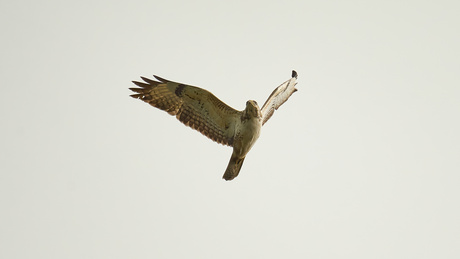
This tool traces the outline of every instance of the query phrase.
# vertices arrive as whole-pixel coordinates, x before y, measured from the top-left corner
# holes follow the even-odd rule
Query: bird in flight
[[[207,90],[193,86],[179,83],[164,79],[158,76],[154,76],[156,80],[140,77],[144,82],[133,81],[139,88],[128,88],[137,94],[131,94],[131,97],[141,100],[174,116],[184,124],[198,131],[215,142],[233,147],[233,152],[226,170],[222,178],[226,180],[231,180],[238,176],[244,160],[247,154],[259,137],[262,126],[271,118],[274,112],[297,90],[295,86],[297,83],[297,73],[293,69],[291,78],[283,83],[274,90],[260,109],[256,101],[252,100],[246,101],[246,108],[241,111],[236,110],[223,102]]]

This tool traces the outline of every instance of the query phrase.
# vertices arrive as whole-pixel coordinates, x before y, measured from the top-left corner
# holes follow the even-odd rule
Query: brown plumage
[[[274,90],[261,109],[258,107],[257,102],[249,100],[246,104],[246,109],[242,111],[238,111],[227,105],[212,94],[204,89],[167,80],[157,76],[153,76],[159,81],[152,80],[144,77],[140,77],[144,82],[133,81],[139,88],[129,88],[137,94],[132,94],[131,97],[139,99],[153,106],[165,111],[174,116],[180,121],[186,125],[200,132],[215,142],[233,147],[233,152],[227,168],[223,177],[226,180],[232,180],[238,175],[246,155],[260,135],[260,130],[262,126],[273,114],[297,89],[293,88],[296,84],[297,73],[293,71],[291,79],[285,82]]]
[[[129,89],[139,94],[130,95],[134,98],[137,98],[174,116],[180,121],[186,125],[200,132],[212,140],[221,144],[232,146],[233,138],[226,131],[230,126],[235,118],[239,116],[239,112],[221,101],[211,93],[203,89],[187,85],[177,83],[155,76],[160,82],[143,77],[140,78],[147,83],[133,81],[133,83],[142,88],[131,88]]]

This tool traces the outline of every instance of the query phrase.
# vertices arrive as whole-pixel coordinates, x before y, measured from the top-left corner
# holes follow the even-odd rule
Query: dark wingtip
[[[138,86],[144,88],[148,88],[151,86],[148,84],[136,81],[133,81],[131,82]]]
[[[136,99],[137,99],[141,97],[143,95],[141,94],[133,94],[129,96]]]
[[[297,72],[295,70],[292,70],[292,78],[296,78],[296,80],[298,75]]]
[[[128,88],[132,91],[138,93],[144,93],[145,91],[145,89],[137,88]]]
[[[141,76],[141,79],[145,82],[151,85],[155,85],[153,86],[160,84],[160,82],[155,81],[151,79],[144,77]]]
[[[154,75],[153,75],[156,79],[163,83],[172,82],[168,80],[158,76]]]

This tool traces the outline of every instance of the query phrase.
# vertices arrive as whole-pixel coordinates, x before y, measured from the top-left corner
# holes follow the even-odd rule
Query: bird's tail
[[[245,158],[246,157],[240,158],[233,153],[232,154],[232,155],[226,170],[222,178],[228,181],[233,179],[238,176]]]

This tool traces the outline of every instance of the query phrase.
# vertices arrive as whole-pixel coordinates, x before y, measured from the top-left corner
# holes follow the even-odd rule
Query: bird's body
[[[239,111],[232,108],[221,101],[211,93],[203,89],[170,81],[156,76],[157,81],[141,77],[146,83],[133,81],[139,88],[129,88],[133,91],[137,93],[130,96],[137,98],[169,113],[186,125],[200,132],[212,140],[224,145],[228,145],[233,147],[233,152],[226,170],[223,176],[224,180],[232,180],[238,175],[244,160],[246,156],[259,137],[262,126],[273,114],[297,89],[295,89],[297,74],[294,70],[291,79],[285,82],[274,90],[261,109],[259,107],[256,101],[251,100],[247,101],[245,110]]]
[[[240,120],[237,121],[235,136],[235,139],[233,145],[233,152],[228,166],[224,174],[223,178],[226,180],[230,180],[235,178],[238,174],[240,170],[246,155],[248,153],[259,137],[262,126],[262,115],[260,109],[255,101],[248,101],[246,107]]]

